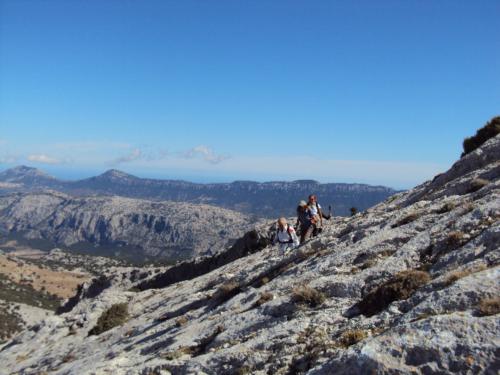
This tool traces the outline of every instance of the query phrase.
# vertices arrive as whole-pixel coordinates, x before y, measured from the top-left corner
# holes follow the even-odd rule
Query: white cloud
[[[61,160],[53,157],[51,157],[45,154],[32,154],[27,157],[27,160],[34,162],[53,165],[57,164],[61,164],[62,162]]]
[[[218,164],[230,158],[228,157],[230,156],[217,154],[209,147],[204,145],[199,145],[181,154],[185,158],[190,159],[200,157],[205,161],[214,164]]]
[[[0,163],[3,164],[13,164],[17,162],[19,158],[17,156],[9,155],[3,155],[5,156],[0,156]]]
[[[141,150],[137,148],[136,148],[132,150],[127,154],[112,160],[109,164],[114,165],[116,165],[136,161],[142,158],[143,158],[143,154]]]

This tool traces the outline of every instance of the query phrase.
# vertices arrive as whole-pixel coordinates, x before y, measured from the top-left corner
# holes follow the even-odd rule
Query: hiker
[[[313,215],[306,201],[302,200],[299,204],[297,208],[297,221],[296,225],[299,229],[300,233],[300,244],[311,237],[314,231],[315,227],[315,223],[313,223]]]
[[[322,232],[323,222],[323,218],[328,220],[332,217],[331,210],[331,206],[329,206],[329,213],[325,214],[322,209],[320,204],[317,201],[316,195],[312,194],[308,198],[308,206],[312,214],[316,221],[316,227],[313,235],[316,235]]]
[[[282,217],[277,222],[278,226],[276,235],[275,239],[275,243],[278,242],[281,255],[285,255],[288,250],[296,248],[299,244],[299,240],[296,234],[295,230],[292,226],[288,224],[286,218]]]

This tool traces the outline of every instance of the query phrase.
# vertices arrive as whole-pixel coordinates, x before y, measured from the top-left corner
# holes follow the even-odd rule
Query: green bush
[[[121,325],[127,320],[128,316],[128,307],[126,303],[113,304],[108,310],[107,310],[102,313],[97,322],[95,326],[89,331],[89,335],[98,335],[117,326]]]
[[[463,142],[463,150],[462,157],[473,151],[479,147],[489,139],[496,136],[498,134],[500,134],[500,115],[492,119],[483,127],[477,130],[476,134],[471,137],[465,138]]]

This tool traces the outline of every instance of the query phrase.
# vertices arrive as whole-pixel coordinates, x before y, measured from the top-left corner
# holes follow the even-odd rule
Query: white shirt
[[[319,203],[310,204],[309,202],[308,206],[310,210],[313,215],[319,215],[318,208],[321,209],[321,207]]]

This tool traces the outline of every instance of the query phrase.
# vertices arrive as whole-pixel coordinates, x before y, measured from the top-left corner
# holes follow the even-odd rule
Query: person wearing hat
[[[299,229],[301,237],[299,242],[302,243],[311,237],[315,228],[314,220],[314,216],[307,202],[301,199],[297,208],[297,221],[296,225]]]

